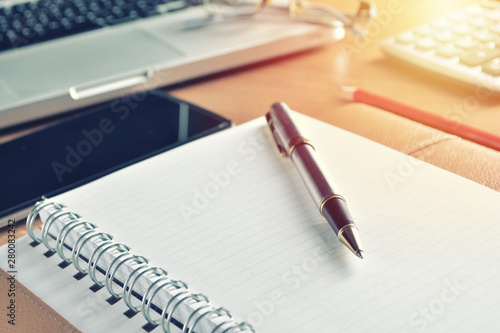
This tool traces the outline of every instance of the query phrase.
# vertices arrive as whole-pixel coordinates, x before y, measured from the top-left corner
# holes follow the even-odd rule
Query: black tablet
[[[134,163],[188,142],[231,127],[231,121],[206,110],[168,95],[160,91],[155,90],[125,96],[89,109],[44,129],[0,145],[0,226],[5,225],[9,219],[26,217],[30,208],[42,195],[50,197],[86,183]]]

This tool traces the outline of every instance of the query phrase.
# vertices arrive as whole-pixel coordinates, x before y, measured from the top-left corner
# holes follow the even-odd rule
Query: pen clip
[[[282,157],[287,157],[288,155],[286,150],[284,146],[276,132],[276,130],[273,123],[272,117],[270,112],[266,114],[266,119],[271,132],[278,149],[279,152]]]

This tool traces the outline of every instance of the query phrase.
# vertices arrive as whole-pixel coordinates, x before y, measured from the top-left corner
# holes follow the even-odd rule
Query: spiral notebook
[[[294,117],[302,131],[315,145],[318,153],[344,196],[360,229],[366,258],[361,261],[342,246],[319,214],[291,162],[279,157],[262,118],[183,146],[121,170],[84,186],[38,203],[31,217],[39,214],[44,222],[43,230],[35,230],[30,237],[17,240],[18,265],[16,269],[20,281],[75,326],[85,332],[298,332],[469,332],[473,331],[492,332],[499,328],[500,270],[500,194],[477,184],[325,123],[294,113]],[[4,245],[0,253],[4,258],[8,249]],[[1,267],[7,271],[6,262],[1,260]]]

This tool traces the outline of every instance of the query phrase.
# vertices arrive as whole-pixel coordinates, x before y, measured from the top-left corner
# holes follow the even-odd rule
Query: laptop
[[[207,20],[207,13],[202,5],[190,5],[183,1],[167,0],[41,0],[33,2],[0,1],[0,46],[5,46],[0,52],[0,129],[81,107],[112,99],[125,94],[171,84],[314,47],[340,39],[344,36],[343,26],[330,27],[293,21],[287,15],[286,2],[281,8],[279,2],[256,15],[216,21]],[[80,15],[79,7],[95,8],[111,4],[107,10],[112,14],[118,9],[133,10],[134,20],[127,12],[120,18],[107,17],[97,18],[85,11]],[[49,40],[37,36],[37,32],[52,29],[58,24],[61,37]],[[84,32],[65,36],[65,27],[82,23]],[[50,9],[44,17],[31,20],[41,7]],[[88,23],[89,16],[96,22],[100,24],[100,28],[90,27],[87,32],[84,25]],[[6,20],[17,19],[14,28],[6,25]],[[18,25],[26,23],[31,30],[26,30]],[[40,30],[40,22],[47,24],[44,30]],[[46,23],[56,18],[58,23]]]

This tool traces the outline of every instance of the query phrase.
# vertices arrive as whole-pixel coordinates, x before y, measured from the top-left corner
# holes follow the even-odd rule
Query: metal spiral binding
[[[177,296],[183,295],[183,293],[179,293],[169,301],[163,310],[161,318],[161,326],[165,332],[170,332],[170,324],[172,316],[178,306],[182,303],[191,300],[195,302],[201,302],[210,303],[207,297],[201,294],[190,294],[181,298],[177,303],[173,306],[171,311],[167,311],[170,305]]]
[[[48,231],[53,223],[56,219],[61,218],[66,215],[69,217],[71,222],[77,220],[81,217],[80,216],[72,212],[57,211],[57,212],[51,214],[43,225],[42,230],[42,234],[41,238],[44,245],[52,252],[56,252],[56,248],[52,247],[48,242]]]
[[[26,222],[28,234],[35,242],[44,244],[50,251],[55,252],[67,263],[71,263],[80,273],[87,274],[96,285],[100,287],[105,286],[110,295],[118,299],[122,298],[128,307],[134,312],[141,312],[146,320],[153,325],[161,325],[162,330],[166,333],[170,333],[170,328],[175,313],[181,305],[185,305],[194,310],[183,324],[182,333],[194,333],[203,320],[209,320],[219,322],[210,332],[215,333],[228,333],[255,332],[251,325],[244,322],[238,323],[234,320],[229,311],[221,307],[215,308],[207,297],[201,294],[193,293],[183,281],[171,279],[166,271],[162,268],[149,266],[149,259],[142,256],[131,254],[128,246],[113,242],[113,237],[109,234],[97,231],[97,226],[87,221],[82,221],[79,215],[65,210],[65,205],[49,201],[44,197],[31,210]],[[163,308],[160,319],[153,319],[150,313],[154,298],[161,291],[167,292],[172,296]],[[117,270],[128,263],[137,265],[128,276],[124,283],[121,291],[117,293],[113,288],[113,283]],[[131,298],[134,287],[141,278],[151,283],[142,297],[141,305],[133,305]],[[102,281],[97,278],[96,273],[99,261],[106,252],[110,253],[114,251],[116,256],[105,270],[105,279]],[[65,217],[65,224],[57,235],[55,248],[49,244],[49,231],[56,220]],[[42,228],[41,237],[36,236],[33,229],[34,222],[40,212],[45,209],[51,211]],[[85,269],[80,266],[81,250],[89,242],[97,245],[88,258],[88,265]],[[80,233],[73,246],[68,246],[67,238],[69,234],[76,231]],[[71,257],[67,257],[63,251],[66,246],[71,252]]]
[[[116,273],[119,267],[127,262],[134,262],[137,264],[141,265],[141,267],[146,265],[150,262],[148,259],[142,256],[128,254],[128,256],[121,261],[118,259],[122,256],[119,256],[111,263],[106,272],[106,280],[105,285],[109,293],[114,297],[118,299],[123,298],[113,290],[112,281],[113,283],[115,273]],[[112,268],[116,261],[117,263],[113,271]]]
[[[67,263],[72,263],[72,258],[67,258],[64,253],[64,246],[67,235],[73,230],[78,227],[86,231],[95,229],[96,227],[95,225],[85,221],[74,220],[76,221],[72,221],[64,226],[61,231],[58,235],[56,241],[56,248],[57,252],[62,259]],[[72,254],[73,249],[72,247],[71,252]]]
[[[80,272],[84,274],[88,274],[88,269],[81,268],[79,263],[80,255],[81,250],[85,244],[92,239],[98,239],[105,242],[111,240],[112,236],[108,234],[100,232],[96,232],[95,230],[88,230],[81,235],[77,240],[73,248],[72,255],[72,262],[75,268]]]
[[[168,273],[164,269],[156,267],[140,267],[133,272],[132,272],[127,280],[124,285],[124,296],[123,298],[125,302],[130,309],[135,312],[140,312],[139,306],[134,306],[131,300],[131,296],[133,288],[137,280],[143,275],[150,273],[159,277],[164,276],[168,276]],[[136,278],[131,280],[132,276],[140,270],[142,270]],[[130,287],[129,285],[130,282]]]
[[[97,248],[92,254],[89,261],[89,265],[88,272],[89,270],[89,275],[94,282],[101,288],[104,284],[102,281],[98,281],[95,274],[95,270],[97,267],[97,263],[101,257],[103,253],[109,250],[116,248],[116,252],[123,252],[128,253],[130,250],[130,248],[122,244],[114,243],[110,241],[106,241]],[[94,258],[95,254],[102,248],[101,252]]]
[[[42,239],[35,235],[34,232],[33,228],[33,224],[40,211],[45,208],[48,207],[52,206],[58,210],[64,208],[64,206],[60,204],[51,202],[45,202],[46,198],[42,197],[43,201],[37,203],[30,212],[27,218],[26,225],[28,234],[35,242],[40,243],[42,242]]]
[[[160,321],[152,319],[150,315],[150,310],[153,298],[157,293],[161,289],[169,287],[174,290],[177,289],[181,289],[188,290],[188,286],[184,282],[176,280],[170,280],[167,276],[159,279],[149,287],[143,297],[142,312],[145,318],[153,325],[158,325]],[[150,291],[154,290],[149,300],[148,296]],[[157,284],[156,289],[152,288]]]

